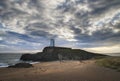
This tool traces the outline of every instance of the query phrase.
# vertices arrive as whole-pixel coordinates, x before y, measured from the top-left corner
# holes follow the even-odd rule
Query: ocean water
[[[17,54],[13,53],[15,54],[6,53],[2,54],[1,52],[0,57],[0,67],[8,67],[9,65],[13,65],[17,63],[21,62],[20,59],[20,58],[22,54],[16,53]]]
[[[3,53],[5,54],[0,53],[0,68],[3,67],[7,67],[11,65],[15,65],[17,63],[21,63],[21,62],[33,64],[38,63],[40,62],[25,61],[21,61],[20,58],[22,55],[21,53],[13,53],[15,54],[7,53]]]

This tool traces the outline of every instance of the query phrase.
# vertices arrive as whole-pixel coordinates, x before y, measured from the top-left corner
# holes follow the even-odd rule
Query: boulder
[[[7,67],[10,68],[28,68],[33,67],[33,65],[28,63],[17,63],[17,64]]]

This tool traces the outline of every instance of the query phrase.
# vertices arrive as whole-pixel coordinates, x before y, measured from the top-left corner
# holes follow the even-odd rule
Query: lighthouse
[[[55,40],[54,39],[50,39],[50,47],[55,47]]]

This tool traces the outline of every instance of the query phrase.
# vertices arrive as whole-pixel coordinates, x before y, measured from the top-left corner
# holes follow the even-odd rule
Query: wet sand
[[[106,68],[98,66],[94,63],[96,61],[92,60],[87,60],[89,61],[85,61],[81,63],[82,62],[76,61],[67,61],[60,63],[59,61],[51,62],[46,62],[34,64],[34,67],[30,68],[0,68],[0,81],[120,81],[120,72],[115,72],[117,71]]]

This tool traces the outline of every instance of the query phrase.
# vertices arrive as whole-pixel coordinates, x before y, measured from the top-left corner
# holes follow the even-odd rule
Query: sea
[[[33,64],[35,63],[39,63],[38,62],[26,61],[21,61],[20,58],[22,55],[22,53],[0,53],[0,68],[5,67],[12,66],[10,65],[15,65],[17,63],[21,63],[21,62]]]

